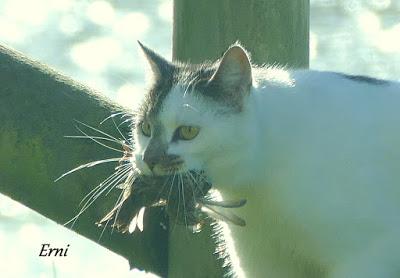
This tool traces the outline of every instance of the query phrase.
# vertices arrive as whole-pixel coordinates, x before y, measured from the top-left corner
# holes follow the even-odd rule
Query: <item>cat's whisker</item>
[[[133,182],[134,182],[134,178],[135,178],[137,173],[137,169],[136,167],[132,167],[132,171],[129,174],[125,182],[126,185],[128,186],[132,186]]]
[[[79,212],[79,213],[70,220],[63,225],[67,225],[73,221],[73,223],[71,225],[71,230],[74,227],[76,222],[83,213],[93,204],[102,193],[103,191],[98,195],[99,196],[94,197],[90,203],[86,204],[85,205]]]
[[[73,228],[76,222],[83,213],[97,200],[98,196],[96,196],[89,202],[88,200],[82,208],[77,215],[76,215],[69,221],[64,224],[64,225],[68,225],[72,220],[73,222],[70,228]]]
[[[170,202],[170,198],[172,190],[173,187],[176,174],[176,172],[174,172],[174,173],[171,184],[167,199],[167,207],[168,209],[168,205]]]
[[[193,181],[196,185],[198,189],[203,194],[201,195],[205,195],[205,191],[204,193],[202,189],[200,185],[199,187],[199,181],[197,181],[193,175],[188,171],[187,173],[189,176]],[[200,175],[196,175],[200,178],[198,179],[203,178],[203,181],[206,181],[205,178]]]
[[[122,114],[121,119],[126,118],[130,119],[135,115],[135,111],[133,110],[129,110],[131,111],[126,111],[124,112],[126,113]]]
[[[102,146],[108,149],[123,153],[125,152],[118,149],[114,148],[107,145],[97,140],[83,131],[77,126],[75,126],[78,131],[79,131],[83,134],[87,136],[88,138]],[[118,139],[113,138],[116,140]]]
[[[63,137],[65,138],[88,139],[93,139],[91,138],[98,140],[102,140],[112,142],[120,145],[123,146],[130,148],[130,146],[129,145],[124,143],[124,141],[120,140],[117,141],[117,140],[112,139],[99,136],[89,136],[91,137],[78,135],[69,136],[71,135],[67,135]]]
[[[123,173],[118,173],[114,178],[106,183],[101,184],[101,186],[97,186],[97,188],[90,198],[86,201],[76,216],[75,216],[70,220],[63,225],[68,225],[72,220],[73,222],[71,229],[74,226],[76,221],[79,217],[81,215],[92,205],[94,201],[96,201],[99,196],[111,185],[116,181],[114,180],[119,178],[117,177],[121,177],[123,178],[129,173],[130,169],[124,171],[120,171]]]
[[[133,168],[134,167],[132,163],[130,162],[130,158],[128,157],[123,158],[125,157],[122,158],[118,161],[119,163],[120,164],[113,169],[117,170],[123,167],[129,166]]]
[[[118,127],[119,127],[124,124],[128,122],[132,122],[132,119],[127,119],[123,121],[119,124],[118,123]]]
[[[115,226],[116,225],[119,214],[122,207],[123,206],[119,206],[116,212],[112,226],[111,234],[112,233],[113,233]],[[120,193],[118,198],[115,203],[114,207],[118,205],[116,204],[119,204],[123,197],[124,193],[123,189],[122,191],[121,189],[121,193]],[[105,228],[107,225],[107,224],[111,219],[111,218],[107,221],[102,233],[103,233]]]
[[[72,225],[71,226],[71,230],[75,225],[75,224],[79,217],[81,215],[86,211],[109,186],[112,186],[119,177],[122,179],[128,174],[130,170],[128,166],[128,169],[123,170],[115,172],[107,178],[90,192],[86,195],[84,199],[90,198],[83,204],[83,205],[79,212],[71,219],[63,225],[67,225],[73,221]],[[80,203],[80,205],[81,205],[84,200],[83,199]]]
[[[111,119],[112,121],[119,134],[121,135],[125,142],[127,142],[128,141],[125,136],[124,136],[119,128],[115,122],[115,121],[112,117]]]
[[[169,192],[168,194],[166,206],[167,206],[167,210],[169,209],[170,199],[171,194],[172,190],[173,186],[174,188],[174,184],[176,173],[175,171],[174,171],[172,180]],[[173,231],[174,230],[176,223],[175,224],[175,225],[173,225],[171,230]],[[178,203],[178,207],[177,211],[179,212],[179,200]],[[179,186],[178,189],[179,191]]]
[[[184,190],[185,192],[184,184],[182,176],[182,174],[179,174],[180,179],[181,183],[182,192],[183,208],[183,212],[185,224],[185,227],[188,227],[187,222],[186,212],[185,201],[185,197]]]
[[[113,188],[114,190],[115,186],[119,185],[121,181],[125,178],[126,178],[125,176],[127,176],[132,169],[130,167],[129,169],[123,177],[122,177],[115,181],[113,186],[110,186],[110,189],[106,192],[105,196],[107,196],[112,190]]]
[[[100,241],[108,225],[108,224],[111,220],[111,218],[108,218],[106,222],[98,239],[98,243]],[[117,209],[116,213],[112,227],[111,234],[113,233],[114,229],[119,213],[121,206]],[[120,194],[118,198],[114,206],[115,206],[120,202],[123,197],[124,192],[122,189]]]
[[[161,188],[161,189],[158,194],[157,199],[160,199],[160,197],[163,192],[166,185],[170,178],[170,176],[168,176],[163,185]]]
[[[79,204],[80,207],[82,203],[85,202],[86,199],[90,197],[91,194],[108,182],[108,181],[121,173],[120,171],[122,171],[121,168],[119,170],[113,173],[94,188],[87,194],[85,196],[81,201]],[[128,167],[127,165],[126,167]]]
[[[103,189],[99,192],[94,195],[95,200],[96,199],[104,192],[108,189],[109,189],[109,190],[106,195],[110,192],[110,189],[112,190],[114,187],[120,183],[120,181],[127,177],[129,174],[131,170],[130,168],[123,170],[120,174],[116,176],[105,184],[103,184]]]
[[[188,172],[183,173],[185,174],[185,177],[189,177],[189,179],[191,182],[190,181],[189,185],[191,188],[192,195],[194,204],[198,203],[197,202],[196,198],[195,193],[196,188],[194,187],[197,186],[193,184],[193,180],[192,179],[188,173]]]
[[[105,132],[91,126],[80,121],[75,119],[76,122],[90,129],[106,136],[111,139],[113,139],[117,141],[118,141],[118,139]]]
[[[197,186],[198,184],[198,182],[195,178],[190,171],[187,171],[186,173],[188,177],[190,177],[191,180],[195,183],[196,183]]]
[[[207,176],[204,175],[198,175],[199,181],[200,182],[206,182],[206,183],[210,181],[205,177]]]
[[[177,182],[178,194],[178,201],[177,210],[176,214],[175,221],[172,231],[173,231],[178,223],[179,212],[180,206],[181,195],[181,191],[179,181],[180,181],[179,178]]]
[[[88,162],[90,163],[83,164],[61,175],[61,176],[54,180],[54,182],[56,182],[61,179],[68,175],[77,171],[85,168],[89,168],[100,164],[112,162],[117,162],[121,160],[121,158],[119,157],[117,158],[112,158],[100,160],[94,161]]]
[[[128,113],[126,111],[122,111],[120,112],[114,113],[107,117],[103,120],[100,122],[100,125],[107,121],[108,119],[113,118],[116,116],[121,115],[122,115],[122,117]]]
[[[99,243],[108,225],[108,223],[112,220],[110,219],[112,218],[108,219],[104,225],[104,227],[103,227],[98,239],[98,241]],[[112,229],[111,234],[113,231]]]

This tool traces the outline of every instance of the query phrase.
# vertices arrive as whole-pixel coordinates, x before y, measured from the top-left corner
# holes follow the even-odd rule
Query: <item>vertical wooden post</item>
[[[253,62],[258,64],[271,63],[283,64],[292,67],[309,67],[309,0],[200,0],[174,0],[173,49],[173,58],[180,61],[196,63],[220,57],[227,47],[238,40],[251,52]],[[177,226],[169,233],[169,277],[222,277],[221,262],[217,262],[213,254],[214,248],[209,229],[194,235],[187,232],[184,227]]]
[[[309,33],[309,0],[220,0],[216,1],[210,0],[174,0],[173,50],[173,58],[178,60],[196,62],[218,58],[228,46],[238,40],[252,53],[252,59],[257,63],[277,63],[297,67],[308,67],[309,61],[308,57]]]

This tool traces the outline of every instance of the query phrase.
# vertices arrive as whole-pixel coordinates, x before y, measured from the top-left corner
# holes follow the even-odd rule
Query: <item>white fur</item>
[[[182,92],[183,88],[175,87],[166,99],[160,118],[167,131],[166,139],[170,138],[174,130],[181,125],[195,125],[201,128],[199,135],[193,141],[180,141],[170,144],[168,152],[183,156],[187,169],[204,169],[224,199],[235,200],[247,198],[247,205],[234,211],[248,223],[245,227],[229,226],[236,250],[246,277],[400,277],[400,86],[396,83],[377,85],[352,81],[334,73],[310,71],[259,70],[253,72],[254,85],[246,99],[243,111],[237,114],[214,114],[218,104]]]

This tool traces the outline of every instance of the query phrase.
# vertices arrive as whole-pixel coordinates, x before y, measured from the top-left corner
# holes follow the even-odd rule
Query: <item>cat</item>
[[[275,66],[256,66],[251,63],[250,56],[243,46],[237,43],[228,48],[219,60],[195,65],[168,61],[147,47],[140,44],[151,69],[152,83],[136,115],[133,131],[135,146],[132,162],[142,174],[160,176],[186,172],[190,170],[204,171],[224,200],[247,199],[247,205],[234,211],[246,221],[246,226],[224,225],[224,232],[234,243],[227,249],[233,258],[233,267],[237,277],[325,277],[329,278],[358,277],[400,277],[400,84],[396,82],[315,70],[291,70]]]

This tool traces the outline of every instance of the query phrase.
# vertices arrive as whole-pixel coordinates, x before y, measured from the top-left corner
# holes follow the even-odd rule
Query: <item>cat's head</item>
[[[195,65],[169,62],[153,51],[139,43],[150,66],[152,78],[152,83],[136,115],[133,133],[135,148],[133,160],[140,172],[146,175],[166,175],[194,170],[204,170],[217,161],[221,163],[221,158],[233,159],[234,154],[241,145],[241,116],[244,112],[246,101],[252,87],[252,69],[248,54],[245,49],[238,44],[231,46],[218,61],[211,63],[206,63]]]

